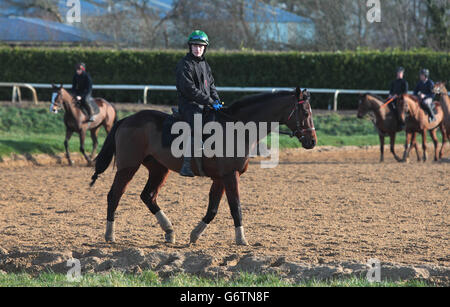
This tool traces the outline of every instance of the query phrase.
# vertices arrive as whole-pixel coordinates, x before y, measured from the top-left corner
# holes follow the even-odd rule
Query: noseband
[[[314,128],[302,128],[300,123],[299,116],[299,106],[305,103],[308,100],[301,100],[296,103],[295,104],[293,109],[290,114],[288,118],[288,122],[289,121],[295,113],[296,123],[296,128],[294,131],[288,132],[279,131],[279,134],[287,135],[291,137],[291,138],[296,136],[296,134],[300,134],[300,139],[302,139],[305,137],[305,133],[317,130],[313,127]]]

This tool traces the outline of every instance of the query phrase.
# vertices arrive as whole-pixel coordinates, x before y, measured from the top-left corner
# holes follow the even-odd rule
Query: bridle
[[[316,130],[314,127],[310,128],[306,128],[302,127],[300,122],[299,115],[299,107],[309,100],[309,96],[307,99],[300,100],[296,102],[288,118],[288,122],[291,119],[293,115],[295,115],[296,123],[296,129],[293,131],[289,132],[279,131],[279,134],[287,135],[291,137],[291,138],[296,136],[298,134],[300,135],[300,139],[304,139],[306,132],[311,132]]]

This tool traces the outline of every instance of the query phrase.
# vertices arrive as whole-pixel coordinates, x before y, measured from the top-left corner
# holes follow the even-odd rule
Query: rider
[[[76,98],[76,100],[80,102],[81,107],[85,109],[89,118],[88,122],[93,122],[94,118],[92,109],[91,105],[92,99],[92,80],[90,75],[86,71],[86,65],[83,63],[78,63],[75,67],[76,72],[73,77],[72,90]]]
[[[434,87],[434,83],[430,78],[429,80],[430,73],[428,69],[422,69],[420,72],[420,80],[416,86],[414,93],[415,96],[419,97],[423,107],[428,114],[431,122],[436,121],[435,115],[433,111],[432,104],[434,97],[433,89]]]
[[[394,98],[394,100],[389,104],[389,108],[393,111],[396,116],[397,120],[399,124],[399,128],[402,129],[404,128],[404,124],[400,116],[397,105],[398,99],[401,96],[408,93],[408,87],[409,87],[408,83],[404,78],[405,69],[402,67],[398,67],[397,72],[397,78],[391,84],[390,92],[389,95],[388,100]]]
[[[194,127],[194,115],[202,113],[204,106],[210,106],[217,110],[221,109],[223,105],[221,102],[215,86],[215,82],[210,67],[205,58],[206,50],[209,45],[209,40],[207,35],[202,31],[196,30],[189,36],[188,41],[189,51],[185,57],[177,63],[176,72],[176,83],[179,99],[179,111],[182,116],[183,120],[187,122],[190,126],[192,132]],[[180,173],[183,176],[194,177],[191,167],[191,156],[184,156],[183,163]],[[191,135],[191,144],[194,144],[193,139],[194,132]]]

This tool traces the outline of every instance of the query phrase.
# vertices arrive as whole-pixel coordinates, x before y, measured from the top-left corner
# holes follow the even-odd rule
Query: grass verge
[[[230,280],[220,279],[211,279],[185,274],[177,274],[167,279],[162,279],[155,273],[151,271],[144,271],[139,274],[130,274],[114,271],[103,274],[85,274],[79,282],[69,282],[64,274],[48,273],[42,273],[36,276],[33,276],[26,273],[14,274],[12,273],[0,275],[0,287],[99,287],[97,286],[106,287],[428,287],[432,285],[422,281],[392,282],[370,283],[363,279],[352,278],[348,279],[324,281],[317,281],[313,280],[297,283],[289,283],[274,275],[258,275],[245,273],[241,273],[238,277]]]

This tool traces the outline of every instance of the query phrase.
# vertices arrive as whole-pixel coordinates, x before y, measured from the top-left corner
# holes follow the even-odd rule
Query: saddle
[[[86,101],[86,103],[91,107],[92,113],[93,116],[98,114],[100,111],[99,107],[95,101],[95,98],[93,98]],[[77,101],[76,105],[86,116],[88,115],[87,112],[83,106],[81,101]]]
[[[176,138],[180,136],[180,134],[172,134],[171,131],[172,127],[175,123],[183,121],[180,113],[178,108],[172,108],[172,114],[168,116],[163,122],[162,135],[162,144],[163,148],[171,147],[172,143]],[[216,113],[209,109],[205,107],[202,114],[202,127],[207,123],[216,120]],[[194,157],[193,160],[201,177],[206,175],[203,169],[203,165],[202,161],[203,157]],[[208,135],[202,135],[202,141],[204,142]]]
[[[182,116],[177,108],[173,107],[172,109],[172,114],[167,117],[163,122],[162,137],[162,145],[165,149],[171,146],[174,139],[175,139],[181,134],[172,134],[171,131],[172,127],[175,123],[183,121]],[[203,109],[202,117],[203,121],[202,126],[209,122],[216,120],[217,114],[211,110],[207,108]],[[203,137],[203,141],[209,136],[205,135]]]

